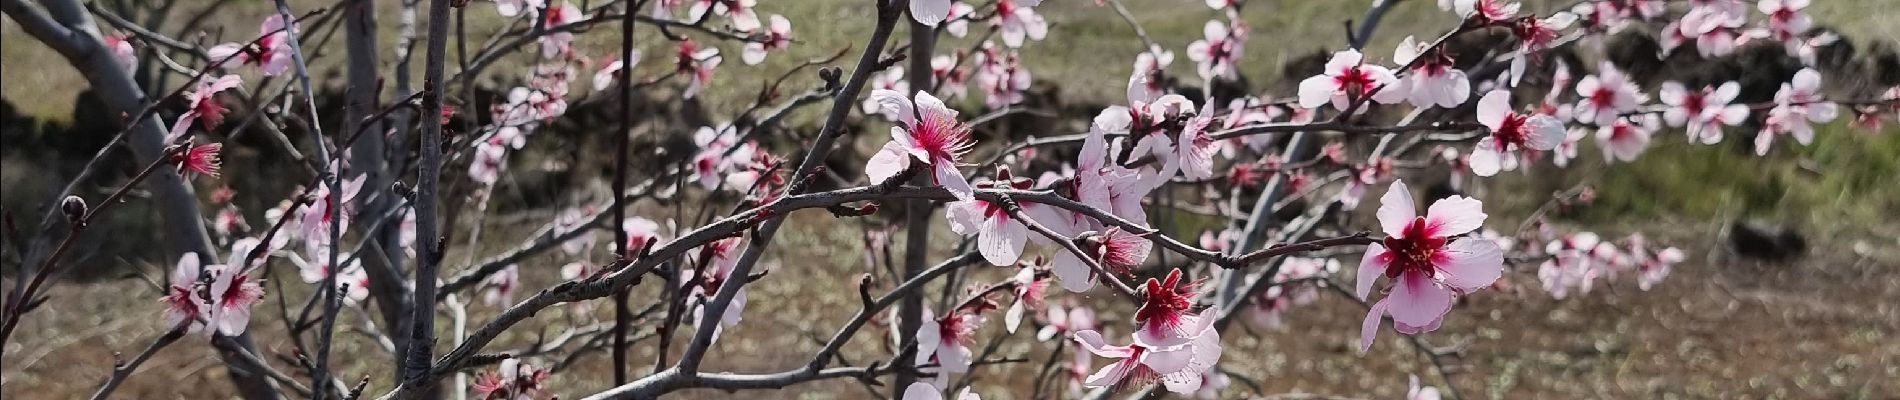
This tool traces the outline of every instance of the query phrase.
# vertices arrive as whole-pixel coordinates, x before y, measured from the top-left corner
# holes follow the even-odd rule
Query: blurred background
[[[1543,291],[1532,266],[1513,266],[1498,291],[1470,298],[1428,342],[1456,351],[1451,381],[1466,398],[1893,398],[1900,389],[1900,152],[1900,132],[1854,128],[1845,117],[1821,127],[1813,145],[1782,144],[1767,156],[1756,156],[1746,134],[1714,146],[1688,144],[1677,129],[1666,129],[1636,163],[1603,164],[1592,144],[1568,169],[1541,164],[1491,179],[1470,190],[1485,200],[1491,228],[1514,228],[1555,192],[1583,184],[1594,188],[1595,202],[1552,213],[1557,228],[1619,238],[1636,232],[1690,254],[1668,279],[1645,292],[1625,278],[1559,301]],[[7,398],[75,398],[91,393],[110,371],[115,353],[133,353],[161,332],[158,286],[173,262],[155,244],[160,218],[136,197],[89,233],[49,306],[25,321],[1,369]],[[865,242],[884,222],[797,213],[767,256],[774,272],[753,287],[743,329],[728,332],[709,358],[708,371],[767,372],[799,365],[857,305],[851,287],[868,267]],[[117,129],[74,69],[7,19],[0,23],[0,207],[24,221],[55,205],[52,197]],[[1362,356],[1353,348],[1364,309],[1341,299],[1324,297],[1289,314],[1285,330],[1244,327],[1228,335],[1222,367],[1237,381],[1222,398],[1296,392],[1353,398],[1402,398],[1407,374],[1444,387],[1427,357],[1387,341]],[[606,189],[617,109],[610,92],[594,92],[584,79],[576,83],[568,115],[542,129],[524,150],[514,153],[485,210],[453,219],[453,230],[480,232],[453,246],[444,263],[446,274],[520,243],[562,212],[597,202]],[[1047,0],[1036,9],[1052,23],[1046,40],[1026,43],[1021,56],[1035,80],[1024,109],[980,130],[976,154],[985,158],[1004,143],[1036,136],[1079,133],[1101,107],[1123,103],[1128,71],[1142,44],[1114,11],[1087,0]],[[803,62],[842,53],[841,66],[856,58],[875,18],[869,0],[760,0],[760,15],[781,14],[792,21],[796,45],[755,67],[738,63],[738,46],[714,41],[728,57],[703,96],[679,101],[680,81],[643,88],[637,96],[636,146],[688,154],[693,129],[723,124],[754,101],[763,87]],[[1345,46],[1345,22],[1360,18],[1371,1],[1252,0],[1241,14],[1252,31],[1241,66],[1248,92],[1286,95],[1330,53]],[[1820,0],[1808,9],[1819,26],[1843,36],[1821,64],[1829,92],[1862,99],[1900,83],[1900,0]],[[196,182],[201,198],[227,187],[252,228],[271,222],[262,215],[308,177],[264,134],[227,131],[223,178]],[[1693,73],[1780,82],[1795,69],[1775,45],[1746,47],[1731,58],[1691,64],[1635,60],[1653,39],[1620,34],[1602,44],[1650,93],[1663,81]],[[190,339],[159,354],[122,388],[121,398],[223,398],[233,392],[210,345]],[[133,2],[100,1],[109,8],[165,16],[172,24],[197,20],[203,35],[179,37],[206,45],[248,37],[275,8],[267,0],[187,1],[159,13]],[[1155,41],[1178,54],[1169,73],[1199,85],[1184,50],[1218,14],[1194,0],[1128,0],[1127,7]],[[1367,60],[1390,63],[1392,47],[1406,36],[1437,37],[1457,22],[1429,0],[1408,0],[1395,7],[1366,46]],[[275,271],[252,325],[266,354],[283,354],[281,315],[312,289],[288,273]],[[360,330],[369,314],[345,314],[337,338],[340,377],[383,376],[389,355]],[[532,49],[505,56],[476,80],[478,96],[453,99],[461,110],[479,111],[528,78]],[[340,38],[305,44],[312,53],[320,107],[340,122],[344,46]],[[611,318],[605,306],[545,313],[490,347],[526,347],[571,325]],[[605,352],[574,356],[552,382],[561,397],[579,397],[610,385]],[[985,398],[1020,398],[1040,363],[981,366],[972,379]],[[636,80],[669,72],[675,46],[648,25],[635,32],[647,57],[634,71]],[[778,392],[746,392],[746,398],[872,398],[857,382],[816,382]],[[881,121],[854,117],[851,150],[831,162],[852,171],[885,140]],[[759,138],[776,155],[793,156],[824,113],[822,104],[790,115],[791,136]],[[527,292],[554,284],[572,256],[553,251],[519,263]],[[466,33],[474,45],[509,26],[488,0],[468,4]],[[580,52],[603,61],[618,50],[618,26],[606,24],[579,35]],[[1189,238],[1221,227],[1214,219],[1176,212],[1156,221],[1173,236]],[[117,167],[86,185],[96,199],[140,168],[121,157]],[[381,34],[395,45],[403,9],[398,1],[378,1]],[[865,332],[846,353],[866,361],[882,355],[884,331]],[[998,351],[1041,361],[1050,347],[1020,337]],[[632,213],[660,220],[671,213],[668,204],[643,202]],[[788,92],[818,86],[808,68],[791,75]],[[973,38],[942,38],[938,54],[972,48]],[[1542,15],[1570,1],[1526,1],[1525,10]],[[183,78],[147,69],[140,79],[177,86]],[[470,322],[483,322],[500,307],[474,302]],[[953,101],[967,116],[983,113],[981,100]],[[668,160],[634,159],[642,171],[657,171]],[[300,12],[334,5],[326,1],[293,1]],[[1744,92],[1744,100],[1771,98],[1773,86]],[[1130,310],[1105,309],[1105,321],[1123,321]],[[727,398],[733,394],[687,391],[687,398]],[[244,72],[247,84],[284,84]],[[467,174],[454,168],[444,173],[445,186]],[[290,143],[309,144],[302,132],[288,131]],[[635,359],[651,360],[652,346],[640,346]],[[1596,53],[1584,52],[1583,65],[1594,71]],[[998,280],[1010,271],[982,271]],[[1356,253],[1340,261],[1357,266]]]

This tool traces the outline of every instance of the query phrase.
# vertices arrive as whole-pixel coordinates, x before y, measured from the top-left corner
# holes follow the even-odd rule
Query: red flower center
[[[918,118],[909,130],[914,145],[923,150],[931,157],[930,163],[945,162],[955,162],[961,154],[967,151],[972,144],[970,138],[970,128],[957,121],[946,113],[936,112],[919,112]]]
[[[1334,78],[1336,86],[1341,89],[1354,96],[1359,96],[1374,88],[1376,83],[1374,77],[1365,69],[1355,66],[1346,69]]]
[[[248,275],[241,272],[233,272],[238,274],[233,279],[230,287],[225,290],[220,296],[220,304],[231,305],[243,302],[246,290],[245,286],[249,279]],[[239,266],[232,266],[233,269]]]
[[[1681,106],[1689,112],[1691,116],[1699,116],[1706,106],[1706,102],[1704,94],[1700,93],[1687,94],[1683,97]]]
[[[1195,293],[1194,284],[1181,285],[1182,272],[1176,268],[1168,275],[1165,282],[1150,278],[1147,282],[1144,305],[1136,311],[1135,320],[1151,331],[1172,330],[1180,326],[1182,317],[1192,310]]]
[[[1449,240],[1442,238],[1438,238],[1433,235],[1435,228],[1429,225],[1424,217],[1418,217],[1404,229],[1403,235],[1389,236],[1383,241],[1389,252],[1383,256],[1388,258],[1387,269],[1385,275],[1390,278],[1396,278],[1406,271],[1415,271],[1432,278],[1437,269],[1431,261]]]
[[[1524,147],[1528,142],[1527,124],[1528,116],[1522,114],[1512,113],[1506,116],[1498,128],[1493,133],[1493,137],[1500,152],[1507,150],[1514,146]]]
[[[194,105],[193,109],[205,123],[206,128],[214,129],[222,123],[227,109],[214,94],[207,95],[203,100]]]

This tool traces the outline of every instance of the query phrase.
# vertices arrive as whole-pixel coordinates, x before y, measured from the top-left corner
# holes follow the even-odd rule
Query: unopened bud
[[[392,185],[392,190],[400,196],[407,199],[412,199],[415,194],[413,190],[408,185],[401,181],[395,181]]]
[[[70,222],[78,223],[83,222],[89,212],[89,208],[86,202],[80,196],[67,196],[62,200],[61,207],[62,211]]]
[[[1583,186],[1577,195],[1577,201],[1582,204],[1588,204],[1593,203],[1596,198],[1596,194],[1591,186]]]
[[[818,73],[821,80],[826,83],[825,88],[835,88],[839,87],[839,80],[842,74],[841,69],[835,66],[829,66],[820,69]]]

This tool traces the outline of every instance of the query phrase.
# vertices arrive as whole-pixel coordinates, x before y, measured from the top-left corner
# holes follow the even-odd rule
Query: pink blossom
[[[116,61],[122,65],[128,75],[133,74],[139,62],[134,48],[126,35],[118,35],[107,35],[103,37],[104,42]]]
[[[184,136],[194,121],[202,120],[205,130],[215,129],[221,125],[228,110],[217,97],[218,93],[242,85],[241,78],[235,75],[227,75],[212,79],[199,81],[196,89],[186,92],[187,111],[179,116],[171,128],[166,138],[166,143],[175,143]]]
[[[743,32],[751,32],[761,27],[761,22],[755,11],[757,0],[696,0],[689,9],[688,14],[692,20],[701,20],[709,10],[715,15],[724,16],[728,18],[733,29]]]
[[[188,178],[193,175],[203,175],[215,178],[219,177],[221,160],[220,154],[223,146],[221,143],[208,143],[194,146],[172,156],[171,159],[181,174]]]
[[[1519,4],[1505,0],[1453,0],[1453,11],[1462,18],[1471,18],[1485,24],[1507,21],[1515,17],[1520,8]]]
[[[1579,4],[1572,8],[1572,12],[1576,13],[1588,20],[1588,26],[1599,27],[1610,33],[1614,33],[1629,25],[1632,19],[1645,21],[1652,20],[1663,15],[1667,10],[1666,0],[1619,0],[1615,1],[1587,2]]]
[[[902,400],[945,400],[939,388],[927,382],[913,382],[903,393]],[[966,386],[958,392],[954,400],[981,400],[980,396],[971,392],[969,387]]]
[[[675,19],[673,13],[685,0],[652,0],[653,6],[651,14],[655,19],[666,21]],[[496,0],[499,1],[512,1],[510,0]],[[519,0],[511,0],[514,1],[521,1]]]
[[[952,6],[952,0],[918,0],[909,2],[909,12],[913,20],[921,24],[929,26],[935,26],[942,22],[950,15]]]
[[[1149,190],[1159,187],[1175,176],[1182,167],[1181,156],[1190,152],[1207,150],[1183,149],[1176,143],[1181,137],[1168,135],[1174,123],[1186,123],[1185,119],[1196,117],[1194,104],[1181,95],[1168,94],[1148,104],[1134,104],[1132,108],[1110,107],[1096,117],[1095,124],[1104,132],[1125,132],[1137,138],[1129,159],[1152,157],[1161,169],[1156,173],[1147,173],[1151,168],[1140,168],[1141,184]],[[1197,140],[1187,143],[1193,146],[1213,146],[1213,141],[1201,141]]]
[[[249,269],[241,265],[250,249],[258,244],[257,239],[244,239],[234,245],[229,264],[204,266],[204,273],[210,276],[210,286],[206,292],[210,298],[198,298],[197,291],[190,294],[198,303],[198,309],[208,325],[223,335],[232,336],[244,333],[250,320],[251,308],[261,300],[265,293],[258,281],[249,276]],[[197,259],[194,252],[189,262],[181,260],[181,265],[180,270],[195,266]],[[177,287],[180,271],[174,271],[174,291]],[[174,314],[168,313],[168,322]]]
[[[1199,114],[1187,120],[1176,141],[1174,159],[1179,163],[1182,176],[1187,179],[1196,180],[1211,178],[1213,174],[1213,156],[1217,149],[1218,144],[1207,130],[1214,117],[1212,103],[1207,103]]]
[[[206,50],[207,55],[214,65],[224,68],[230,68],[232,63],[257,65],[266,76],[273,76],[285,72],[293,60],[292,49],[288,41],[292,38],[288,35],[296,34],[299,30],[295,23],[286,25],[281,15],[273,14],[265,19],[261,24],[259,30],[261,37],[252,46],[245,43],[229,42],[216,45]]]
[[[367,297],[368,278],[358,259],[350,259],[346,253],[336,261],[344,263],[342,268],[332,268],[328,246],[306,248],[307,259],[293,254],[289,258],[299,267],[299,276],[303,282],[313,284],[321,282],[335,272],[334,286],[343,294],[346,302],[352,304]],[[250,249],[255,247],[257,239],[246,238],[239,241],[234,247],[232,257],[235,264],[237,258],[249,253]],[[261,261],[252,266],[261,265]]]
[[[1698,52],[1704,59],[1725,56],[1733,52],[1741,39],[1741,28],[1746,21],[1747,12],[1745,6],[1737,0],[1696,0],[1694,5],[1680,20],[1665,27],[1663,33],[1662,47],[1665,54],[1685,43],[1692,41],[1696,43]]]
[[[914,99],[907,99],[902,92],[887,90],[874,90],[870,97],[879,104],[880,111],[889,119],[900,124],[891,128],[892,140],[870,159],[865,169],[867,176],[874,182],[883,182],[901,173],[915,162],[927,166],[935,184],[944,188],[957,198],[966,202],[974,199],[974,190],[957,169],[960,157],[973,145],[970,135],[970,127],[957,120],[957,112],[926,91],[918,91]]]
[[[1231,80],[1238,78],[1237,62],[1242,56],[1249,29],[1243,24],[1238,23],[1230,30],[1221,20],[1210,20],[1204,26],[1204,38],[1190,43],[1186,51],[1189,59],[1197,62],[1197,73],[1204,79],[1212,80],[1215,76]]]
[[[1659,99],[1670,107],[1664,111],[1664,119],[1671,127],[1680,127],[1687,126],[1686,131],[1691,140],[1699,140],[1707,145],[1720,142],[1723,136],[1722,127],[1739,125],[1748,115],[1748,109],[1745,105],[1729,104],[1740,92],[1739,84],[1731,81],[1723,84],[1719,87],[1707,86],[1698,91],[1688,91],[1679,82],[1669,81],[1663,83],[1659,92]]]
[[[170,276],[170,285],[161,301],[166,305],[163,318],[165,326],[169,329],[189,322],[189,331],[193,333],[203,331],[204,325],[200,320],[205,318],[208,312],[205,302],[200,297],[198,284],[202,268],[198,253],[188,252],[181,256]]]
[[[1730,21],[1739,20],[1745,20],[1748,14],[1746,6],[1742,0],[1690,0],[1691,7],[1681,20],[1685,32],[1692,33],[1704,32],[1726,24]]]
[[[1832,32],[1822,32],[1809,38],[1797,41],[1799,43],[1789,43],[1791,54],[1801,60],[1803,65],[1810,66],[1816,65],[1816,60],[1822,48],[1833,45],[1841,40],[1840,36]]]
[[[909,93],[908,80],[903,66],[894,66],[881,73],[872,76],[867,88],[875,93],[881,90],[899,93]],[[860,111],[867,114],[879,112],[882,108],[877,96],[867,96],[860,104]]]
[[[1025,93],[1032,83],[1030,72],[1021,63],[1019,52],[1012,50],[998,57],[993,49],[985,42],[974,77],[979,86],[986,93],[985,106],[996,109],[1006,108],[1020,103],[1026,99]]]
[[[950,6],[947,17],[947,21],[944,25],[945,32],[956,38],[962,38],[967,35],[969,23],[975,10],[973,6],[961,1],[953,1]]]
[[[1147,218],[1140,201],[1154,187],[1144,181],[1141,173],[1112,163],[1106,138],[1107,133],[1127,133],[1131,128],[1132,120],[1131,111],[1122,107],[1109,107],[1100,113],[1092,122],[1076,162],[1076,181],[1075,193],[1081,203],[1104,211],[1139,225],[1146,225]]]
[[[1020,268],[1017,273],[1012,279],[1015,285],[1012,291],[1016,299],[1005,315],[1005,326],[1007,331],[1011,333],[1016,331],[1025,312],[1031,309],[1042,308],[1043,299],[1048,283],[1047,279],[1038,278],[1035,268]]]
[[[495,371],[479,373],[472,386],[478,400],[530,400],[546,396],[549,389],[545,384],[550,376],[549,371],[524,362],[516,358],[506,358],[498,364]]]
[[[368,175],[359,175],[357,178],[341,182],[341,193],[334,193],[328,183],[322,183],[312,191],[313,201],[300,209],[299,234],[306,239],[307,246],[314,247],[329,245],[332,224],[342,224],[342,231],[347,232],[351,221],[354,217],[355,201]],[[341,195],[334,200],[341,206],[341,210],[331,209],[332,196]]]
[[[1182,272],[1175,268],[1163,281],[1151,278],[1146,283],[1143,303],[1134,316],[1137,327],[1134,337],[1137,344],[1147,347],[1171,349],[1188,343],[1207,331],[1217,313],[1203,314],[1193,312],[1194,299],[1198,296],[1197,282],[1182,282]]]
[[[1527,17],[1519,18],[1509,26],[1513,34],[1518,40],[1518,50],[1512,55],[1508,73],[1508,84],[1514,86],[1519,83],[1523,74],[1527,70],[1529,60],[1538,60],[1543,52],[1553,44],[1559,36],[1561,30],[1569,28],[1577,19],[1577,15],[1569,12],[1558,12],[1544,18]]]
[[[1796,54],[1803,43],[1803,37],[1812,27],[1812,19],[1804,10],[1809,4],[1810,0],[1763,0],[1756,4],[1759,10],[1768,16],[1768,38],[1784,43],[1790,54]]]
[[[473,156],[467,171],[471,179],[486,186],[492,185],[498,181],[502,169],[506,167],[505,157],[509,148],[500,142],[501,137],[499,135],[489,140],[478,141],[475,145]]]
[[[1124,385],[1142,385],[1159,379],[1168,391],[1181,394],[1194,393],[1201,388],[1203,374],[1212,369],[1219,359],[1222,351],[1218,331],[1208,326],[1203,333],[1196,336],[1189,345],[1170,348],[1151,348],[1138,342],[1125,346],[1108,344],[1099,333],[1093,330],[1078,331],[1072,338],[1089,352],[1100,357],[1119,359],[1083,379],[1083,385],[1089,387],[1120,387]]]
[[[621,69],[630,67],[639,63],[643,54],[637,48],[631,53],[631,57],[625,60],[617,59],[607,63],[598,71],[594,75],[592,81],[596,91],[601,91],[611,87],[615,80],[617,80]]]
[[[979,251],[992,265],[1003,266],[1012,265],[1019,259],[1030,234],[1029,229],[1022,221],[1005,210],[1002,204],[980,199],[970,199],[953,202],[946,206],[946,216],[955,232],[964,236],[976,236]],[[1004,188],[1027,189],[1013,186],[1007,168],[1001,168],[995,184]]]
[[[1597,133],[1597,141],[1606,163],[1617,161],[1630,162],[1635,160],[1647,147],[1650,142],[1653,132],[1659,127],[1658,118],[1652,114],[1637,117],[1621,118],[1611,125],[1600,127]]]
[[[1198,241],[1200,247],[1207,250],[1224,253],[1238,243],[1239,237],[1242,233],[1238,230],[1233,228],[1228,228],[1217,232],[1210,230],[1203,231]]]
[[[1421,386],[1416,376],[1409,376],[1408,391],[1407,390],[1406,400],[1440,400],[1441,397],[1439,392],[1435,387],[1429,386]]]
[[[1577,121],[1599,125],[1610,125],[1621,113],[1633,111],[1647,99],[1640,89],[1612,64],[1606,61],[1600,64],[1600,69],[1598,75],[1588,75],[1578,82],[1575,92],[1583,98],[1575,108]]]
[[[915,363],[924,364],[935,359],[942,373],[967,373],[973,361],[972,353],[968,346],[974,339],[973,334],[984,321],[982,316],[954,309],[938,319],[927,306],[922,309],[921,319],[922,323],[916,333],[918,348]]]
[[[1433,51],[1430,44],[1419,42],[1412,36],[1407,36],[1397,48],[1394,61],[1402,65],[1410,65],[1418,61],[1416,68],[1411,70],[1399,87],[1391,89],[1405,92],[1406,97],[1413,106],[1423,108],[1437,107],[1454,108],[1468,100],[1469,92],[1469,80],[1464,72],[1453,67],[1453,59],[1441,50]]]
[[[495,0],[496,11],[500,15],[506,17],[512,17],[518,15],[523,11],[527,11],[531,15],[541,8],[545,6],[545,0]],[[661,1],[658,3],[664,3],[667,1]]]
[[[1048,29],[1048,23],[1032,7],[1041,0],[1026,1],[1020,0],[997,0],[996,5],[997,20],[995,23],[998,28],[1005,45],[1011,48],[1020,48],[1026,38],[1032,40],[1041,40],[1046,36]]]
[[[1045,342],[1059,336],[1086,330],[1093,330],[1099,328],[1094,312],[1090,308],[1077,304],[1071,304],[1066,307],[1062,306],[1050,306],[1045,309],[1045,320],[1046,324],[1037,334],[1037,340]]]
[[[219,210],[214,218],[212,225],[213,230],[220,238],[228,238],[237,233],[249,229],[249,227],[242,214],[235,206],[227,205]]]
[[[510,264],[495,273],[490,275],[484,279],[481,285],[483,303],[492,306],[504,306],[513,303],[514,294],[519,290],[521,285],[518,265]]]
[[[727,125],[719,128],[701,127],[695,132],[694,142],[700,150],[693,158],[692,177],[707,190],[717,190],[722,183],[735,190],[741,191],[750,190],[750,182],[737,182],[738,174],[751,165],[752,160],[757,153],[756,143],[748,142],[739,142],[737,128]]]
[[[1126,232],[1116,227],[1109,227],[1105,232],[1079,245],[1093,260],[1112,273],[1125,273],[1131,271],[1145,261],[1152,249],[1153,244],[1149,239]],[[1063,288],[1072,292],[1085,292],[1095,286],[1095,272],[1085,262],[1072,252],[1062,251],[1056,254],[1051,264],[1053,272]]]
[[[555,30],[555,28],[581,21],[582,17],[581,12],[578,8],[568,1],[562,1],[561,3],[549,8],[543,17],[543,23],[545,28],[552,31],[539,37],[540,52],[543,59],[552,59],[572,51],[571,46],[574,37],[574,33],[563,30]]]
[[[289,257],[298,267],[299,276],[304,283],[317,283],[328,277],[331,273],[335,273],[345,269],[356,267],[357,261],[348,260],[348,253],[341,254],[337,261],[346,263],[344,268],[333,268],[331,264],[331,254],[328,246],[309,246],[304,249],[304,254],[300,256],[293,253]]]
[[[682,94],[683,98],[693,98],[709,84],[715,70],[722,60],[718,49],[713,47],[701,48],[697,42],[690,39],[680,42],[677,53],[676,62],[676,73],[688,74],[690,78],[688,86]]]
[[[1674,247],[1666,247],[1659,251],[1652,251],[1646,247],[1646,243],[1641,235],[1632,235],[1628,241],[1629,248],[1632,259],[1639,271],[1638,281],[1639,289],[1647,291],[1663,279],[1669,275],[1672,266],[1685,260],[1686,256],[1684,252]]]
[[[932,58],[932,79],[946,99],[960,99],[968,96],[967,82],[969,78],[967,69],[956,66],[962,57],[961,51],[957,56],[945,55],[937,55]],[[867,103],[866,113],[876,111],[875,103],[869,102],[867,98]],[[893,89],[889,87],[879,87],[886,89]]]
[[[1469,162],[1473,173],[1482,176],[1492,176],[1501,170],[1512,170],[1516,168],[1520,154],[1535,150],[1551,150],[1564,142],[1566,134],[1561,122],[1551,116],[1538,114],[1521,114],[1512,110],[1508,92],[1500,90],[1488,93],[1479,101],[1477,112],[1478,121],[1491,130],[1492,134],[1479,141],[1473,149]]]
[[[1171,64],[1174,58],[1174,53],[1156,46],[1137,55],[1133,71],[1128,84],[1127,94],[1130,104],[1152,102],[1166,93],[1165,80],[1165,71]]]
[[[1578,157],[1579,152],[1582,140],[1589,136],[1590,131],[1583,129],[1569,129],[1563,140],[1559,145],[1552,149],[1553,156],[1552,160],[1555,165],[1560,168],[1567,167],[1570,160]]]
[[[628,242],[626,247],[631,251],[636,251],[648,241],[652,241],[658,244],[664,242],[664,237],[659,223],[643,217],[629,217],[622,222],[621,229],[626,232]]]
[[[698,273],[700,280],[694,283],[687,301],[692,303],[693,323],[696,327],[706,322],[705,303],[711,302],[729,279],[746,279],[746,277],[734,277],[732,273],[737,264],[743,239],[735,237],[719,240],[709,244],[702,250],[710,253],[710,265]],[[712,340],[717,341],[724,329],[736,326],[742,319],[742,315],[747,303],[747,293],[744,286],[739,286],[714,328]],[[692,269],[682,269],[680,280],[690,279],[694,272]]]
[[[774,14],[769,18],[770,23],[769,28],[761,40],[746,43],[742,52],[742,61],[749,65],[755,65],[764,61],[768,51],[781,51],[789,47],[791,40],[791,22],[781,15]]]
[[[1336,200],[1342,203],[1343,208],[1349,210],[1356,209],[1369,186],[1376,184],[1392,176],[1392,160],[1388,157],[1382,157],[1367,164],[1354,167],[1352,178],[1348,180],[1345,188],[1341,191]]]
[[[1821,77],[1818,71],[1808,68],[1797,72],[1789,83],[1784,83],[1775,96],[1775,106],[1769,110],[1762,129],[1757,136],[1755,149],[1758,155],[1765,155],[1777,134],[1789,134],[1798,142],[1804,145],[1811,144],[1815,133],[1808,122],[1821,123],[1830,121],[1838,116],[1838,105],[1825,100],[1820,93]]]
[[[1596,279],[1601,273],[1601,269],[1596,266],[1589,252],[1597,247],[1601,242],[1596,234],[1587,231],[1569,235],[1547,243],[1545,251],[1552,257],[1539,266],[1538,276],[1544,287],[1555,299],[1564,299],[1573,288],[1585,294],[1590,291]]]
[[[491,105],[491,112],[494,116],[495,129],[491,139],[497,144],[504,144],[510,148],[519,149],[525,146],[527,136],[541,123],[564,114],[567,104],[557,91],[516,87],[510,90],[503,104]]]
[[[1493,241],[1476,238],[1459,238],[1455,237],[1477,230],[1487,217],[1478,200],[1460,196],[1453,196],[1433,203],[1425,216],[1418,216],[1409,188],[1399,180],[1387,190],[1377,215],[1384,232],[1389,236],[1379,243],[1369,245],[1358,272],[1356,294],[1363,299],[1371,292],[1375,280],[1382,275],[1393,280],[1389,295],[1372,305],[1362,329],[1361,350],[1369,349],[1384,315],[1391,314],[1397,331],[1406,335],[1436,330],[1457,296],[1488,287],[1502,275],[1503,252]]]
[[[1349,103],[1370,94],[1373,101],[1384,104],[1390,104],[1405,100],[1407,93],[1394,87],[1401,83],[1390,70],[1382,66],[1363,64],[1363,55],[1356,50],[1348,49],[1334,54],[1326,64],[1324,73],[1302,80],[1298,90],[1300,107],[1315,108],[1330,103],[1335,109],[1345,110]]]
[[[336,286],[342,296],[342,300],[347,304],[358,304],[367,299],[369,293],[368,289],[370,282],[366,271],[357,263],[353,263],[339,272],[335,279]]]

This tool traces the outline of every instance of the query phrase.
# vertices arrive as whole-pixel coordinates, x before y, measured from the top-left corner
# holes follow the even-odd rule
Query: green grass
[[[1900,205],[1900,195],[1890,183],[1900,170],[1900,134],[1867,132],[1838,122],[1818,127],[1816,142],[1806,147],[1784,138],[1765,157],[1753,155],[1752,140],[1733,131],[1725,143],[1712,146],[1686,143],[1675,130],[1660,132],[1656,144],[1634,163],[1613,165],[1598,171],[1578,171],[1571,173],[1600,176],[1596,185],[1600,196],[1596,204],[1577,216],[1580,221],[1602,223],[1672,216],[1690,220],[1711,220],[1727,216],[1758,217],[1808,222],[1824,231],[1869,225]]]

